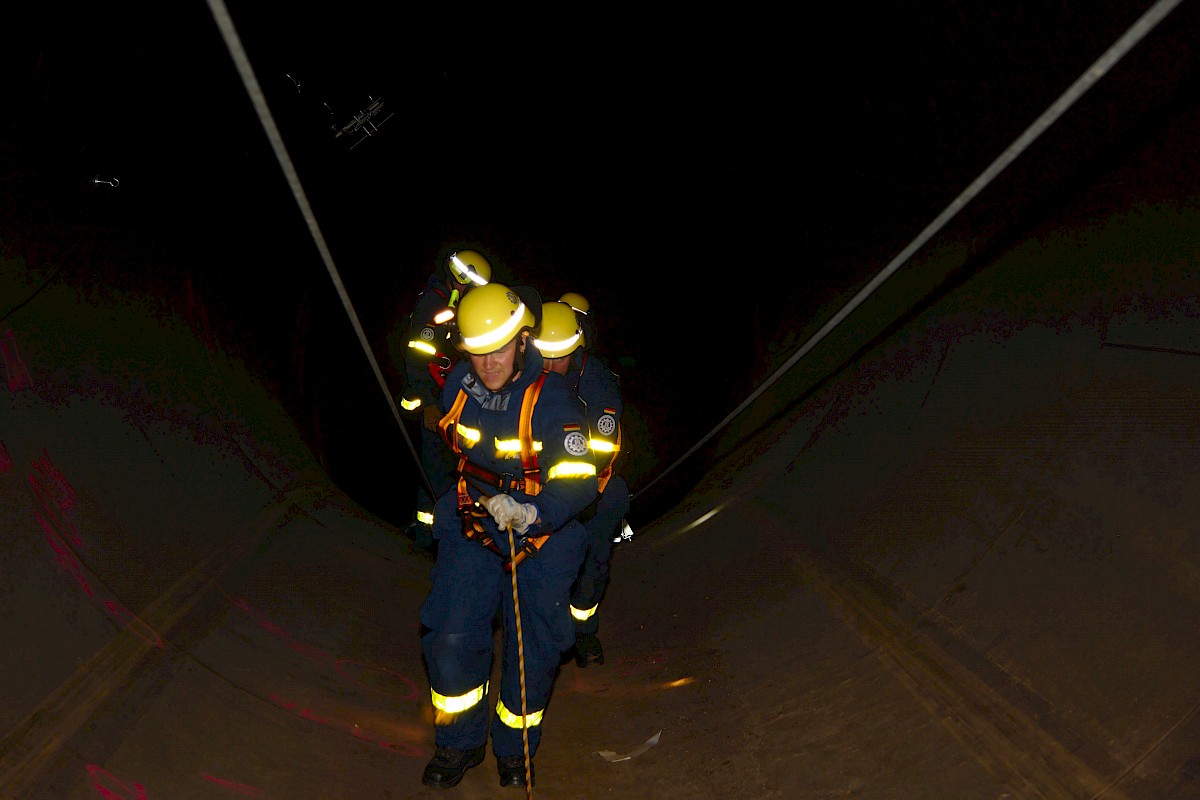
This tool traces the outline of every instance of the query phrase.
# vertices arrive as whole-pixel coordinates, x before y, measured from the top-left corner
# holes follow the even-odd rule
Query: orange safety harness
[[[620,450],[622,436],[620,425],[618,424],[616,437],[614,445],[615,447],[613,458],[609,461],[608,465],[598,472],[597,476],[598,480],[598,492],[602,493],[613,475],[616,457]]]
[[[511,473],[499,473],[471,462],[463,452],[457,430],[458,423],[468,396],[464,390],[460,389],[450,410],[438,423],[442,436],[458,456],[457,511],[462,521],[463,533],[466,538],[477,541],[503,557],[504,555],[481,521],[489,515],[480,502],[469,497],[467,480],[500,493],[523,492],[532,497],[541,491],[540,471],[532,433],[532,416],[546,377],[544,373],[525,390],[519,420],[518,437],[521,451],[522,473],[519,477]],[[535,554],[548,537],[544,535],[527,539],[513,556],[506,560],[505,568],[508,572],[527,557]]]

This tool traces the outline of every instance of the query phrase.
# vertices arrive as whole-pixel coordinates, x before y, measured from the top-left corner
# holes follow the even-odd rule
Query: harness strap
[[[532,432],[532,417],[547,374],[543,372],[539,377],[526,391],[523,398],[519,424],[519,438],[521,449],[522,465],[527,486],[525,490],[527,494],[536,495],[540,492],[540,474],[537,453],[534,448]]]
[[[532,429],[532,416],[547,374],[543,372],[539,379],[526,390],[522,405],[519,428],[522,462],[525,475],[526,493],[536,497],[541,488],[537,454],[533,446]],[[517,552],[513,553],[505,565],[505,570],[515,574],[515,569],[525,558],[535,555],[549,537],[549,534],[528,538]]]
[[[443,438],[456,454],[461,454],[462,450],[458,440],[456,428],[467,398],[466,393],[460,389],[453,405],[448,413],[439,421],[438,426]]]
[[[466,393],[460,389],[450,410],[438,423],[439,430],[444,440],[459,457],[459,470],[460,476],[457,483],[457,512],[460,518],[464,537],[477,542],[499,554],[503,555],[495,541],[483,524],[483,519],[488,516],[487,511],[470,497],[466,483],[464,466],[469,464],[462,450],[457,433],[457,425],[467,398]]]
[[[498,473],[469,461],[463,454],[459,459],[457,469],[461,476],[472,480],[478,485],[503,493],[510,494],[514,491],[523,492],[533,495],[537,493],[538,485],[530,483],[526,478],[516,476],[511,473]]]
[[[598,484],[598,493],[603,493],[604,489],[613,476],[616,458],[616,454],[614,456],[604,468],[597,474]],[[620,426],[618,426],[615,444],[617,449],[616,453],[620,452],[620,447],[622,435]]]
[[[534,497],[541,491],[540,470],[532,432],[532,418],[545,378],[545,372],[524,392],[519,420],[519,436],[523,474],[520,478],[508,473],[498,473],[470,461],[462,450],[457,431],[457,426],[467,399],[467,393],[460,389],[450,410],[438,423],[442,437],[458,456],[457,508],[465,538],[479,542],[498,554],[503,555],[494,539],[481,522],[488,514],[485,508],[470,497],[467,479],[502,493],[521,492]],[[509,572],[526,557],[535,554],[549,536],[528,538],[516,554],[506,560],[505,569]]]
[[[476,502],[471,502],[468,506],[464,507],[461,502],[464,493],[460,490],[459,494],[460,502],[458,511],[462,522],[462,530],[464,537],[469,540],[476,541],[499,555],[503,557],[503,553],[491,535],[483,524],[483,520],[488,516],[487,510]]]

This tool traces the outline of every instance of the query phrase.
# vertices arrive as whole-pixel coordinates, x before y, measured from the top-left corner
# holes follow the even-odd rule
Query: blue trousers
[[[597,499],[593,516],[584,523],[587,532],[588,542],[584,560],[571,594],[571,605],[577,609],[588,609],[598,606],[603,598],[609,581],[611,556],[615,538],[618,534],[620,523],[630,508],[629,488],[623,477],[616,475],[608,483],[604,491]],[[595,634],[599,629],[599,615],[598,610],[587,619],[574,621],[576,634]]]
[[[490,717],[493,752],[497,757],[523,755],[521,675],[518,647],[516,609],[513,602],[512,576],[503,570],[503,561],[496,553],[464,537],[456,510],[456,493],[452,491],[443,496],[435,509],[434,533],[439,545],[432,573],[432,588],[420,611],[420,622],[427,629],[420,639],[432,690],[445,697],[459,697],[488,684],[493,660],[494,624],[498,611],[502,617],[503,651],[498,701],[510,714],[490,713],[488,697],[457,713],[435,715],[436,745],[468,750],[486,744]],[[525,706],[530,754],[535,753],[541,738],[540,712],[545,710],[563,653],[574,644],[573,623],[569,609],[570,588],[579,571],[586,544],[586,529],[574,520],[552,534],[536,556],[524,560],[516,569],[525,687]],[[507,533],[495,532],[497,542],[507,551]]]
[[[419,425],[416,426],[420,440],[421,465],[438,497],[455,485],[457,480],[456,469],[457,457],[442,439],[439,433],[429,431]],[[434,513],[436,498],[430,497],[424,480],[418,480],[415,511],[419,512]],[[418,547],[429,549],[433,543],[432,526],[418,520],[414,532],[415,543]]]

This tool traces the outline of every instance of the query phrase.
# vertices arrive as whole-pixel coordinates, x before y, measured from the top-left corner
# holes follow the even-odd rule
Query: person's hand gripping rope
[[[538,550],[548,537],[544,535],[531,538],[526,535],[532,525],[538,522],[540,512],[534,504],[519,502],[507,494],[481,497],[479,501],[487,510],[501,529],[508,530],[510,534],[516,534],[515,539],[511,539],[511,555],[505,570],[512,570],[526,558],[537,554]]]
[[[520,503],[508,494],[498,494],[482,499],[483,504],[501,529],[510,528],[517,534],[525,534],[531,526],[537,522],[539,515],[539,511],[533,503]]]

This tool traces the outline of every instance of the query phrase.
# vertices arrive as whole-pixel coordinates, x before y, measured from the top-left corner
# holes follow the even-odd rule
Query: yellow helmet
[[[576,311],[586,315],[590,312],[590,304],[586,298],[581,294],[576,292],[567,292],[560,297],[559,301],[565,303]]]
[[[571,307],[576,313],[585,341],[582,345],[586,350],[594,347],[597,337],[595,324],[590,315],[590,303],[582,294],[575,292],[567,292],[560,297],[559,301]]]
[[[467,293],[459,303],[458,318],[458,328],[463,350],[474,355],[483,355],[499,349],[507,344],[524,328],[533,328],[536,323],[534,312],[514,289],[498,283],[488,283]]]
[[[552,359],[568,356],[580,347],[586,347],[584,332],[574,309],[565,302],[557,301],[544,304],[542,308],[542,315],[539,336],[532,341],[544,358]]]
[[[451,252],[447,258],[447,268],[454,280],[460,285],[481,286],[485,285],[491,280],[492,270],[490,263],[481,253],[473,250],[456,250]]]

